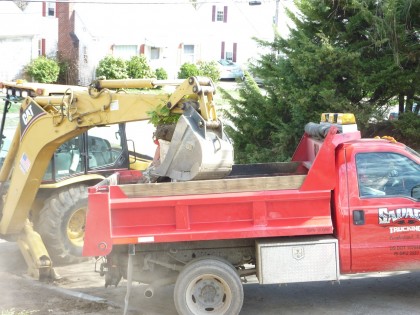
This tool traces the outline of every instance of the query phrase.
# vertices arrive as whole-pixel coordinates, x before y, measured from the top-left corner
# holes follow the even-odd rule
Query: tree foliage
[[[186,79],[192,76],[198,76],[199,74],[199,70],[197,65],[193,63],[187,63],[189,62],[182,64],[178,73],[178,79]]]
[[[155,71],[155,75],[158,80],[164,80],[168,79],[168,75],[165,69],[163,68],[157,68]]]
[[[198,63],[199,75],[201,76],[205,76],[210,78],[215,82],[219,81],[220,79],[220,71],[218,67],[218,63],[215,61],[201,61],[199,62]]]
[[[126,66],[126,62],[123,59],[108,55],[100,61],[96,70],[96,76],[99,77],[103,76],[107,79],[127,79],[128,75]]]
[[[249,95],[254,87],[245,84],[239,100],[231,100],[236,117],[230,117],[237,129],[231,127],[230,134],[235,141],[236,157],[242,149],[248,152],[249,161],[255,161],[255,154],[246,148],[254,146],[258,151],[258,161],[283,160],[291,156],[303,132],[304,125],[310,121],[319,121],[321,112],[354,112],[361,129],[365,129],[372,118],[380,118],[387,106],[400,103],[402,111],[411,111],[412,105],[419,97],[419,63],[420,53],[419,36],[420,1],[398,0],[325,0],[319,1],[299,0],[295,2],[300,13],[287,12],[296,26],[290,30],[290,36],[285,39],[276,34],[273,41],[257,40],[259,44],[271,51],[260,56],[252,68],[253,74],[264,79],[265,96],[258,96],[258,105]],[[253,126],[248,130],[241,126],[253,120]],[[249,139],[247,146],[237,139]],[[255,136],[261,134],[264,139]]]
[[[178,75],[178,79],[184,79],[188,78],[192,76],[205,76],[211,78],[215,82],[219,81],[220,77],[220,73],[217,62],[213,61],[200,61],[196,64],[192,63],[184,63],[180,68]]]
[[[177,113],[173,113],[167,106],[164,105],[160,105],[162,106],[158,106],[153,110],[146,112],[149,116],[149,123],[153,124],[154,126],[165,125],[169,125],[173,124],[177,122],[180,116],[181,115]]]
[[[134,79],[149,78],[155,78],[156,76],[154,72],[151,68],[147,61],[146,57],[144,55],[140,55],[138,56],[134,56],[126,63],[127,73],[129,77],[130,78]]]
[[[231,124],[226,125],[226,130],[232,139],[235,147],[235,163],[254,163],[264,161],[268,161],[283,160],[287,158],[277,146],[272,145],[273,139],[273,135],[279,134],[279,131],[286,126],[275,124],[273,118],[282,116],[281,108],[274,103],[263,94],[249,73],[245,73],[245,78],[243,82],[244,87],[239,90],[239,100],[233,97],[219,86],[219,88],[224,98],[230,102],[229,110],[224,110],[223,114]]]
[[[43,56],[41,56],[35,59],[28,65],[26,70],[29,75],[34,78],[35,81],[41,83],[53,83],[57,81],[60,70],[60,68],[57,61]]]

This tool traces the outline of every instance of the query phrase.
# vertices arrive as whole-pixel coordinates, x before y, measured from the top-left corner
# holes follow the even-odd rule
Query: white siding
[[[24,66],[32,59],[32,50],[38,46],[33,47],[33,37],[26,37],[0,38],[0,81],[9,81],[18,79],[23,77]]]

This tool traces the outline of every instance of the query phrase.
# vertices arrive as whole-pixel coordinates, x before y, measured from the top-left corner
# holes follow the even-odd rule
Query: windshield
[[[420,153],[414,150],[407,146],[406,147],[405,149],[410,153],[420,159]]]

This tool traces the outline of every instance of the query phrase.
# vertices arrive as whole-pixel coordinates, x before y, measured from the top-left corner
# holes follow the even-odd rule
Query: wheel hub
[[[190,294],[192,305],[195,310],[197,314],[223,314],[224,310],[229,306],[230,300],[226,295],[230,296],[229,291],[226,284],[222,282],[216,277],[210,275],[201,278],[194,282],[190,287]]]
[[[194,296],[198,298],[198,302],[204,305],[213,306],[220,304],[222,302],[224,294],[223,293],[223,289],[218,285],[216,281],[204,280],[205,281],[200,281],[196,288],[196,289],[193,294]]]
[[[67,227],[67,234],[68,238],[73,245],[78,246],[83,246],[83,242],[85,226],[85,219],[86,213],[84,208],[81,208],[77,210],[70,216]]]

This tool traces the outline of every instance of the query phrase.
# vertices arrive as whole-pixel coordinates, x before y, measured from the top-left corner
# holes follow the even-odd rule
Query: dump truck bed
[[[335,148],[343,142],[359,138],[360,132],[352,135],[336,134],[337,130],[333,127],[324,141],[314,140],[306,135],[302,140],[292,161],[287,163],[235,165],[230,175],[225,179],[164,183],[134,184],[124,184],[128,182],[136,182],[138,174],[130,173],[116,174],[105,183],[89,188],[89,210],[87,215],[86,234],[83,255],[88,256],[104,256],[110,253],[113,245],[147,243],[192,241],[226,239],[257,238],[287,236],[332,234],[331,199],[336,179],[335,172]]]
[[[234,175],[225,179],[170,183],[135,184],[100,186],[89,188],[89,207],[88,220],[95,218],[107,226],[106,230],[96,231],[92,230],[86,235],[84,254],[90,256],[107,255],[115,244],[126,244],[227,239],[324,234],[332,233],[332,225],[330,207],[331,190],[301,192],[299,189],[306,178],[306,174],[284,175],[275,174],[255,175],[248,177]],[[279,167],[288,166],[295,163],[278,163]],[[127,180],[128,174],[119,174]],[[262,166],[255,164],[255,169]],[[103,226],[98,222],[95,226]],[[250,164],[244,167],[250,169]]]

